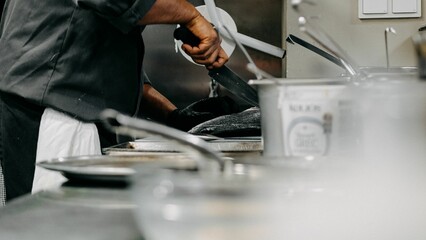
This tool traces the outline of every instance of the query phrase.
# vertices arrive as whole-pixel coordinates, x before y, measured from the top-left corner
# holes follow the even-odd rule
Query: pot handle
[[[120,113],[117,110],[107,109],[101,113],[101,119],[106,127],[108,129],[116,133],[134,137],[143,137],[151,135],[159,136],[169,140],[174,141],[178,144],[183,147],[184,150],[191,154],[193,154],[198,163],[200,170],[212,170],[219,165],[221,171],[224,169],[225,161],[220,155],[220,153],[212,149],[207,143],[207,142],[198,137],[176,129],[160,124],[146,120],[134,118]]]

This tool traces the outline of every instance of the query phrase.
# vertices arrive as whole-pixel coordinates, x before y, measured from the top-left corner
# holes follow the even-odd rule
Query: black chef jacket
[[[18,95],[34,102],[42,106],[53,108],[85,121],[96,121],[100,111],[106,108],[112,108],[124,113],[131,114],[135,111],[141,89],[140,74],[140,67],[142,63],[143,45],[141,37],[141,28],[135,24],[149,11],[155,0],[45,0],[41,1],[27,0],[7,0],[0,27],[0,91]]]

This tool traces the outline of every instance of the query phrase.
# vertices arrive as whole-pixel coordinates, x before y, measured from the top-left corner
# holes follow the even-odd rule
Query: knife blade
[[[258,95],[256,90],[253,88],[245,81],[234,72],[225,65],[221,67],[209,70],[208,75],[219,83],[225,88],[235,95],[248,103],[253,106],[259,107]],[[196,46],[201,42],[190,30],[185,27],[181,26],[174,31],[174,38],[192,46]]]

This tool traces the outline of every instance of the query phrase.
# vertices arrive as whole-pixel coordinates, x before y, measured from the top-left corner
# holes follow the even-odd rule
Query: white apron
[[[67,115],[54,110],[47,108],[44,112],[41,119],[37,149],[36,162],[63,157],[90,155],[101,155],[101,147],[98,132],[95,124],[82,122]],[[44,169],[40,167],[36,166],[33,184],[32,193],[51,188],[59,187],[67,179],[60,174],[61,173]]]
[[[4,183],[4,178],[2,170],[2,166],[0,164],[0,207],[5,205],[6,197],[6,193]]]

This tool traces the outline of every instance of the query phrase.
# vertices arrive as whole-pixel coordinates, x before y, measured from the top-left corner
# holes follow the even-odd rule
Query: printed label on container
[[[331,136],[338,123],[339,116],[338,101],[335,96],[343,89],[343,86],[291,86],[283,88],[283,100],[281,106],[281,110],[284,126],[283,130],[285,153],[288,156],[316,156],[327,155],[331,145]]]
[[[324,133],[324,129],[322,123],[318,119],[305,117],[295,118],[289,125],[287,137],[288,147],[285,149],[288,149],[288,155],[294,156],[315,155],[324,155],[326,152],[329,139],[327,137]]]

